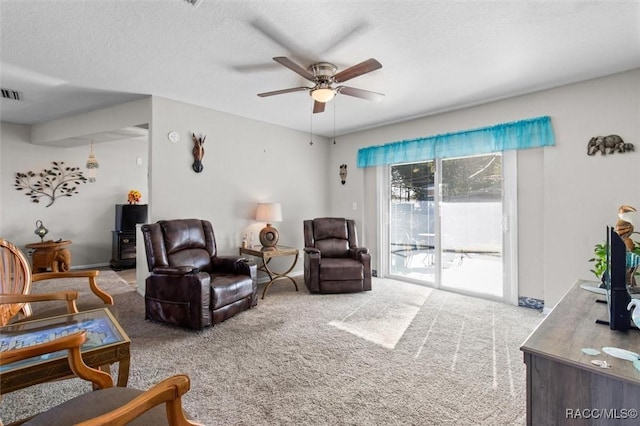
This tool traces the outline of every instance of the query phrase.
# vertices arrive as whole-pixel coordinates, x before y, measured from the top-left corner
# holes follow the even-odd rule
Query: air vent
[[[23,93],[15,90],[1,88],[2,96],[3,99],[9,99],[13,100],[20,101],[23,99]]]

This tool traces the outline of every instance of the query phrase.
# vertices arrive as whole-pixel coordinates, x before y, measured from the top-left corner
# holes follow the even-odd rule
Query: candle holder
[[[36,224],[36,228],[34,232],[35,234],[41,238],[41,242],[44,242],[44,238],[47,233],[49,232],[47,228],[46,228],[41,220],[37,220],[35,224]]]

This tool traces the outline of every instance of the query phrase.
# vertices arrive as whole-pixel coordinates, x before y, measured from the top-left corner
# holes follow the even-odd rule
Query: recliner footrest
[[[253,294],[253,282],[250,277],[233,275],[211,275],[211,309],[215,310],[245,298],[250,298]]]

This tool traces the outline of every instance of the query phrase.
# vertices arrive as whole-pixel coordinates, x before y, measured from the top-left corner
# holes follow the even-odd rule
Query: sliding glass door
[[[400,165],[391,167],[389,216],[390,220],[389,250],[390,254],[389,269],[390,274],[422,281],[435,282],[435,188],[434,173],[435,169],[433,161]]]
[[[497,154],[479,156],[447,159],[441,161],[442,178],[440,204],[441,278],[440,287],[494,296],[499,298],[503,297],[503,273],[502,222],[503,218],[502,197],[502,156]]]
[[[503,242],[504,238],[503,217],[503,156],[499,153],[487,155],[446,159],[390,166],[388,202],[389,231],[388,242],[388,275],[441,288],[483,295],[501,300],[504,296],[504,281]]]

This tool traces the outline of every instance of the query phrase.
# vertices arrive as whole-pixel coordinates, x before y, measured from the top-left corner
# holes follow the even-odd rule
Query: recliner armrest
[[[243,257],[239,256],[215,256],[211,258],[211,273],[226,273],[252,276],[251,265],[255,265],[255,263],[250,261]]]
[[[181,276],[189,274],[199,274],[199,269],[195,267],[191,266],[177,266],[175,267],[155,267],[152,272],[155,274],[175,276]]]
[[[245,258],[241,257],[236,263],[237,273],[243,275],[247,275],[251,277],[257,285],[257,264],[254,262]]]
[[[311,247],[305,247],[304,250],[305,253],[308,254],[316,254],[320,255],[322,253],[317,248]]]
[[[359,259],[364,255],[369,254],[369,252],[368,248],[362,247],[353,247],[349,249],[350,253],[350,257],[354,259]]]

